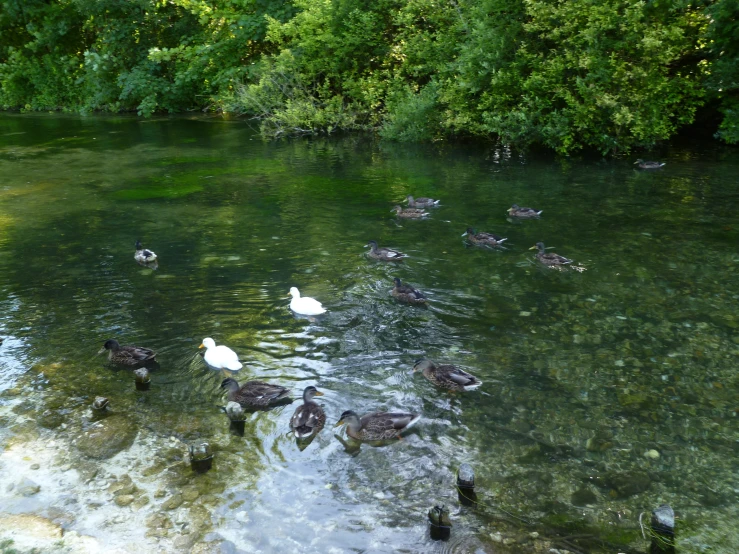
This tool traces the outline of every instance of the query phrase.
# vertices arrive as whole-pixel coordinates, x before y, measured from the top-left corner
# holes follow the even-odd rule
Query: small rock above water
[[[15,488],[16,492],[21,495],[26,497],[31,496],[36,494],[40,491],[41,487],[36,483],[28,478],[24,478]]]
[[[75,442],[78,449],[86,456],[97,459],[106,459],[112,457],[121,451],[130,447],[133,443],[137,433],[137,428],[122,416],[113,416],[96,423],[78,436]]]

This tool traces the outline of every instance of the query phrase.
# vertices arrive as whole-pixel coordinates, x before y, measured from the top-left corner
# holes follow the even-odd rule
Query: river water
[[[739,351],[739,157],[735,150],[675,146],[658,153],[668,165],[657,171],[637,170],[630,160],[558,160],[485,144],[404,146],[358,137],[263,142],[246,122],[207,118],[68,117],[55,115],[1,115],[0,120],[0,364],[0,546],[50,551],[191,552],[550,552],[646,552],[638,517],[667,502],[678,514],[679,552],[739,552],[737,395]],[[225,374],[206,367],[196,349],[205,336],[232,347],[245,363],[236,380],[261,379],[291,388],[294,404],[248,415],[244,437],[230,432],[220,383]],[[407,410],[423,416],[401,441],[359,448],[332,426],[345,411]],[[131,371],[112,367],[96,352],[109,337],[158,351],[150,391],[136,391]],[[324,392],[327,426],[303,451],[288,434],[290,418],[307,384]],[[481,389],[460,395],[437,388],[410,368],[422,356],[460,366],[484,380]],[[390,209],[410,194],[441,199],[425,221],[398,220]],[[317,319],[297,317],[288,309],[291,286],[323,302],[329,313]],[[455,488],[455,470],[465,461],[476,471],[478,504],[461,507]],[[430,540],[426,511],[442,503],[451,511],[452,537],[447,543]],[[557,271],[538,264],[530,247],[539,241],[575,261],[578,270]],[[186,455],[188,445],[208,441],[215,452],[214,467],[204,475],[193,474]],[[389,294],[396,275],[429,297],[427,309],[400,304]],[[461,235],[468,226],[507,237],[504,249],[472,248]],[[11,523],[24,513],[65,534],[47,543]],[[401,265],[372,261],[363,245],[372,239],[410,255]],[[132,259],[137,238],[160,256],[157,269],[140,266]],[[539,220],[509,220],[505,211],[514,203],[544,210]],[[97,395],[110,399],[109,417],[96,416],[89,407]],[[112,434],[95,444],[96,428]]]

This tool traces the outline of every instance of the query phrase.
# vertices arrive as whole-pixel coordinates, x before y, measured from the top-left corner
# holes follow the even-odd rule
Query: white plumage
[[[303,315],[313,316],[322,314],[326,312],[326,310],[319,301],[309,297],[301,297],[300,293],[296,287],[292,287],[289,294],[293,297],[290,303],[290,309],[294,312]]]
[[[241,369],[242,365],[239,361],[236,353],[228,347],[224,345],[220,345],[216,346],[215,341],[211,338],[204,338],[199,348],[206,348],[204,359],[208,365],[216,369],[227,369],[231,371],[237,371]]]

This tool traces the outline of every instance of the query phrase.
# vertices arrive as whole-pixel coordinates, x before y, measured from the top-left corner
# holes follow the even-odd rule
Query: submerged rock
[[[96,423],[78,436],[75,442],[78,449],[86,456],[97,459],[106,459],[112,457],[121,451],[130,447],[133,443],[138,430],[127,420],[119,416],[113,416]]]
[[[24,478],[16,487],[15,489],[17,493],[23,496],[31,496],[36,494],[40,491],[41,487],[36,483],[28,478]]]
[[[571,501],[573,505],[578,506],[584,506],[589,504],[593,504],[597,503],[597,497],[595,493],[591,491],[589,487],[583,487],[571,494]]]
[[[605,484],[612,489],[610,494],[616,497],[623,498],[641,493],[645,491],[650,487],[651,483],[650,477],[644,472],[638,471],[632,472],[610,473],[605,476]]]

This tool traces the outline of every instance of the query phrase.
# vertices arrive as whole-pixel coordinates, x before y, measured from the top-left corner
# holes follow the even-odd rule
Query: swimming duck
[[[147,348],[139,347],[131,345],[121,347],[117,340],[113,339],[107,339],[103,346],[98,352],[99,355],[108,349],[108,360],[113,363],[130,367],[137,367],[142,366],[149,362],[154,361],[157,353]]]
[[[206,364],[215,369],[226,369],[232,371],[237,371],[241,369],[242,365],[238,359],[238,355],[231,349],[224,345],[216,345],[215,341],[211,338],[204,338],[201,344],[198,348],[206,348],[204,359]]]
[[[399,438],[399,434],[416,423],[420,418],[420,414],[396,412],[383,412],[366,414],[360,418],[354,411],[348,410],[343,413],[335,426],[346,424],[347,428],[347,434],[354,439],[362,441],[378,441]]]
[[[438,205],[440,201],[436,200],[426,197],[421,197],[416,199],[412,196],[408,194],[407,200],[409,207],[414,208],[421,208],[434,207]]]
[[[408,285],[402,285],[400,279],[396,277],[394,280],[394,286],[392,290],[392,296],[393,296],[400,301],[412,304],[424,304],[427,302],[427,298],[419,291]]]
[[[633,163],[642,169],[657,169],[663,167],[667,163],[655,161],[645,161],[641,159],[638,159]]]
[[[297,314],[312,316],[323,314],[327,311],[318,300],[308,297],[301,297],[300,293],[296,287],[291,287],[289,293],[292,297],[290,304],[290,309]]]
[[[303,404],[297,407],[290,421],[290,427],[294,434],[295,438],[306,438],[320,431],[323,427],[325,423],[326,417],[324,410],[312,399],[316,396],[323,396],[323,393],[319,391],[313,386],[307,386],[303,392]]]
[[[539,242],[529,250],[538,249],[536,256],[537,260],[546,265],[551,266],[557,266],[570,264],[574,261],[554,253],[549,253],[545,252],[545,246],[543,242]]]
[[[466,237],[469,242],[476,245],[495,247],[501,245],[506,239],[492,233],[484,233],[486,232],[475,233],[474,228],[469,228],[461,235]]]
[[[138,263],[145,264],[151,263],[157,261],[157,255],[152,251],[144,248],[141,244],[140,240],[137,240],[135,246],[136,250],[135,253],[134,258]]]
[[[259,381],[249,381],[240,386],[238,382],[232,378],[227,378],[222,381],[221,388],[227,389],[228,393],[227,397],[228,401],[236,402],[245,408],[265,408],[280,403],[284,400],[289,398],[290,391],[286,388],[281,386]]]
[[[401,206],[397,205],[391,210],[395,212],[397,217],[404,218],[419,219],[428,216],[428,212],[426,212],[421,208],[407,208],[403,209]]]
[[[406,254],[399,251],[384,247],[378,247],[378,243],[372,239],[367,244],[370,248],[369,256],[375,259],[385,261],[399,261],[406,257]]]
[[[543,210],[537,210],[527,207],[520,207],[516,204],[514,204],[506,211],[511,217],[522,218],[538,218]]]
[[[482,381],[469,373],[454,366],[449,364],[438,365],[431,360],[425,359],[417,360],[413,368],[413,372],[420,371],[430,381],[438,386],[452,390],[459,391],[468,391],[473,390],[481,385]]]

